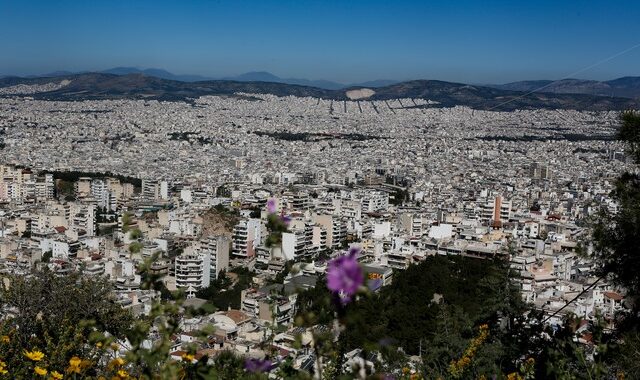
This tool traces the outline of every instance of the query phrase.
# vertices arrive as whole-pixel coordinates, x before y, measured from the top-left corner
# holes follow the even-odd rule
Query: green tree
[[[116,303],[112,291],[112,286],[105,280],[84,277],[77,273],[66,276],[59,276],[49,271],[41,271],[29,276],[4,276],[0,293],[0,300],[6,309],[11,311],[0,324],[1,334],[11,337],[8,345],[2,345],[0,354],[9,366],[19,367],[23,349],[39,349],[46,353],[49,364],[59,368],[66,368],[68,359],[74,355],[86,357],[91,347],[87,347],[87,338],[93,331],[106,332],[115,337],[124,338],[133,322],[131,314]]]
[[[142,250],[143,246],[143,244],[139,242],[134,242],[129,245],[129,249],[130,253],[134,253],[132,254],[138,253]]]
[[[617,333],[620,344],[616,351],[616,366],[625,373],[628,378],[640,378],[640,350],[638,350],[638,338],[640,331],[640,269],[640,210],[640,176],[637,171],[634,173],[624,172],[617,180],[611,196],[618,204],[617,210],[614,214],[606,210],[602,210],[594,227],[595,258],[600,275],[626,289],[627,303],[633,310],[621,320]],[[626,143],[628,153],[636,165],[640,167],[640,113],[633,111],[628,111],[621,114],[621,126],[617,134],[617,138]]]
[[[618,284],[626,288],[629,296],[636,300],[640,295],[640,241],[640,176],[636,173],[626,173],[621,175],[617,180],[611,196],[618,204],[617,213],[602,212],[594,230],[596,261],[599,265],[600,274],[607,276]],[[627,143],[629,153],[637,165],[640,165],[640,114],[633,112],[626,112],[621,116],[622,124],[617,137]],[[638,301],[633,303],[638,306]]]
[[[141,239],[143,235],[140,229],[137,228],[130,230],[129,235],[130,239],[135,240]]]

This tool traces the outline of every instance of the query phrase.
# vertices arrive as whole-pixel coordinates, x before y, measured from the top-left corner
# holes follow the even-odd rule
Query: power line
[[[550,315],[541,322],[543,323],[545,322],[557,314],[564,309],[569,305],[575,301],[585,293],[591,289],[600,281],[605,277],[603,276],[602,276],[598,278],[593,283],[586,288],[576,296],[559,309]]]
[[[579,70],[567,75],[560,79],[551,82],[541,87],[537,88],[517,97],[504,102],[497,105],[488,109],[487,111],[491,111],[502,106],[523,98],[536,92],[538,92],[556,83],[566,79],[569,79],[583,72],[591,69],[612,60],[633,50],[640,47],[640,43],[632,46],[613,55],[601,60],[594,63]]]

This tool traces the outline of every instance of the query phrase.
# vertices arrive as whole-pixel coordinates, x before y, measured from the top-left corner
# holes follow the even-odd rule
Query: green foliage
[[[242,290],[247,289],[251,284],[254,273],[245,268],[235,268],[230,272],[235,274],[238,278],[236,282],[231,281],[224,271],[220,272],[217,280],[211,283],[209,287],[197,291],[196,297],[208,300],[212,304],[219,310],[226,310],[230,307],[234,309],[240,309],[241,297]]]
[[[628,315],[618,319],[618,330],[611,334],[616,339],[611,342],[604,340],[599,350],[607,353],[612,363],[610,367],[617,368],[631,378],[640,378],[640,349],[640,301],[640,238],[640,175],[626,172],[618,178],[611,196],[618,204],[617,212],[611,213],[603,209],[594,227],[593,237],[595,249],[595,259],[600,275],[612,281],[626,290],[626,298],[632,310]],[[616,138],[625,142],[628,150],[636,165],[640,165],[640,113],[632,110],[621,114],[621,125]]]
[[[267,227],[270,233],[267,237],[265,244],[267,247],[280,246],[282,242],[282,233],[288,232],[288,226],[285,222],[282,217],[275,213],[270,213],[267,217]]]
[[[133,240],[137,240],[141,238],[142,238],[143,235],[140,229],[136,228],[129,232],[129,238]]]
[[[447,311],[459,314],[467,326],[482,322],[495,321],[502,315],[511,315],[521,307],[517,290],[509,285],[506,263],[498,260],[494,261],[472,259],[458,256],[449,257],[433,256],[428,258],[422,263],[409,267],[405,272],[395,276],[393,284],[382,289],[379,295],[362,300],[349,309],[345,324],[350,331],[349,347],[356,347],[390,338],[394,340],[410,354],[417,354],[420,344],[428,343],[438,331],[435,322],[443,311],[444,305],[454,305],[459,309]],[[432,301],[435,295],[442,295],[442,304]],[[462,338],[468,338],[463,328],[456,331]]]
[[[124,338],[132,325],[133,319],[129,312],[114,302],[110,284],[102,280],[83,277],[77,273],[66,276],[58,276],[47,270],[28,277],[10,276],[3,279],[4,285],[0,291],[1,302],[7,308],[13,308],[11,316],[0,323],[0,335],[9,336],[9,343],[0,345],[0,357],[7,362],[10,368],[20,368],[22,364],[22,350],[27,349],[38,349],[46,352],[48,364],[60,370],[66,368],[68,359],[75,355],[87,358],[92,354],[92,346],[87,346],[86,338],[93,331],[104,331],[115,337]]]
[[[125,212],[122,216],[122,231],[123,233],[127,233],[129,230],[129,224],[131,223],[133,215],[131,213]]]
[[[231,189],[230,189],[225,185],[223,184],[216,189],[216,196],[219,197],[230,197],[231,195]]]
[[[409,199],[409,193],[407,190],[403,189],[395,189],[393,194],[390,198],[390,204],[398,206],[398,205],[402,205],[403,203]]]
[[[326,281],[323,276],[318,281],[315,287],[304,291],[299,292],[296,302],[296,308],[297,312],[296,323],[301,326],[310,327],[319,324],[329,324],[333,321],[334,317],[333,305],[331,303],[331,294],[326,285]]]
[[[134,254],[138,253],[142,250],[143,246],[143,244],[139,242],[134,242],[129,245],[129,251]]]
[[[631,297],[638,297],[640,293],[640,271],[636,270],[640,267],[640,216],[640,177],[636,174],[625,173],[617,181],[612,196],[619,204],[618,212],[614,214],[602,212],[599,220],[594,227],[594,235],[596,258],[599,265],[601,275],[610,275],[615,282],[626,287]]]
[[[82,177],[99,178],[103,178],[108,177],[117,179],[124,183],[130,183],[139,188],[141,185],[142,180],[138,178],[115,174],[110,172],[92,172],[70,171],[45,171],[40,174],[48,173],[53,174],[54,179],[61,180],[72,183],[76,181]]]
[[[627,143],[628,150],[636,164],[640,164],[640,113],[635,111],[628,111],[621,114],[621,126],[616,137],[621,140]]]
[[[64,180],[61,179],[56,182],[56,191],[58,196],[61,196],[66,198],[70,198],[70,200],[75,200],[74,191],[74,184],[72,181],[68,181]]]

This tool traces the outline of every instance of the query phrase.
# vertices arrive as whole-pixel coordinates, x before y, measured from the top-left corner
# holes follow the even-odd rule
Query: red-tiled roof
[[[621,301],[624,297],[618,293],[614,292],[604,292],[604,296],[611,299],[618,301]]]

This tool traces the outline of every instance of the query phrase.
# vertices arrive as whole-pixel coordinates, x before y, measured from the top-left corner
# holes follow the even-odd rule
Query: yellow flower
[[[119,349],[119,345],[115,343],[112,343],[111,345],[111,349],[114,351],[118,351]]]
[[[116,357],[118,358],[113,359],[110,363],[111,366],[115,366],[116,367],[121,366],[125,364],[125,360],[120,357]]]
[[[9,336],[5,335],[3,337],[2,335],[1,342],[4,343],[9,343],[10,341],[10,340]]]
[[[47,374],[47,370],[44,368],[37,366],[34,369],[34,373],[38,374],[36,375],[45,376]]]
[[[127,379],[129,376],[128,372],[122,369],[118,371],[117,374],[121,379]]]
[[[81,371],[80,366],[82,362],[82,360],[76,356],[73,356],[69,361],[69,367],[67,368],[67,372],[74,373],[80,373]]]
[[[192,362],[195,358],[196,357],[192,354],[188,354],[186,353],[182,355],[182,359],[185,361]]]
[[[43,359],[45,355],[41,352],[36,350],[31,352],[24,350],[24,355],[28,358],[33,361],[39,361]]]
[[[6,369],[6,363],[2,361],[0,361],[0,374],[6,374],[9,372]]]
[[[50,374],[53,379],[58,380],[59,380],[63,379],[63,375],[56,371],[52,371],[51,374]]]
[[[94,345],[98,348],[101,348],[103,346],[102,342],[98,342]]]

